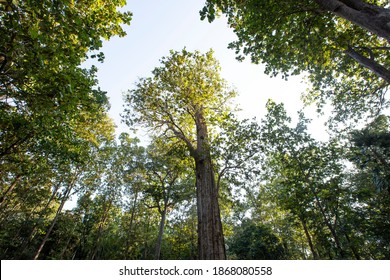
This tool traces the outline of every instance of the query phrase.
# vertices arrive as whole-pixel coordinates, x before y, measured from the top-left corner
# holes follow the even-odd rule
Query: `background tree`
[[[270,229],[263,225],[257,225],[252,221],[248,220],[244,220],[240,226],[236,226],[234,235],[230,239],[228,243],[230,252],[237,258],[241,260],[253,260],[257,259],[264,260],[271,260],[286,259],[287,257],[283,247],[277,236],[273,234]]]
[[[351,141],[354,147],[355,152],[351,155],[353,160],[360,169],[369,171],[371,173],[372,179],[378,191],[386,191],[390,196],[390,144],[389,121],[388,116],[380,115],[365,128],[351,132]]]
[[[198,259],[198,252],[197,223],[197,219],[196,198],[189,201],[184,201],[180,204],[170,213],[166,228],[166,233],[165,241],[162,246],[161,259],[194,260]]]
[[[339,215],[337,205],[330,207],[333,200],[337,201],[339,199],[338,195],[343,192],[340,187],[340,166],[338,166],[337,158],[332,158],[332,154],[327,155],[325,149],[321,147],[319,143],[315,143],[305,131],[305,119],[300,119],[296,128],[292,129],[288,127],[289,118],[288,118],[280,105],[269,102],[268,107],[269,113],[266,118],[262,135],[265,141],[271,144],[266,149],[269,155],[267,163],[271,170],[269,178],[274,188],[278,190],[279,198],[281,204],[283,208],[290,211],[300,221],[305,233],[309,245],[312,252],[313,258],[317,258],[318,252],[316,252],[315,246],[311,231],[311,221],[318,220],[326,228],[321,228],[320,232],[329,231],[334,241],[337,248],[336,252],[344,257],[344,250],[341,245],[340,237],[336,230],[338,224]],[[321,196],[327,194],[326,200]],[[337,197],[331,197],[330,193]]]
[[[96,68],[86,69],[79,68],[80,64],[86,60],[88,52],[94,52],[101,47],[103,38],[108,39],[115,35],[125,36],[120,24],[124,23],[128,24],[131,18],[130,14],[115,11],[118,6],[124,5],[124,1],[110,1],[100,4],[90,1],[77,2],[71,1],[9,1],[0,5],[0,29],[2,34],[8,34],[0,39],[0,52],[3,58],[0,80],[0,117],[1,137],[0,152],[1,176],[23,158],[23,154],[27,153],[35,155],[37,147],[43,148],[46,155],[55,153],[57,148],[70,150],[75,153],[75,138],[85,135],[80,128],[87,120],[92,122],[103,118],[108,107],[108,103],[105,92],[99,89],[95,78]],[[13,177],[18,178],[18,173]],[[103,55],[99,54],[102,60]]]
[[[375,258],[388,258],[390,250],[388,245],[390,234],[388,230],[390,221],[389,216],[389,202],[390,198],[389,187],[389,176],[390,172],[389,165],[389,117],[384,115],[380,115],[372,122],[362,129],[352,131],[349,136],[350,146],[348,157],[353,166],[350,172],[351,180],[350,187],[353,192],[354,202],[364,206],[356,209],[354,224],[360,225],[355,229],[360,236],[364,236],[368,241],[366,241],[367,246],[362,254]]]
[[[176,205],[185,200],[190,200],[194,192],[195,183],[191,175],[191,163],[179,149],[180,147],[174,146],[170,146],[156,138],[147,149],[147,160],[145,163],[145,195],[152,198],[152,203],[148,206],[151,208],[156,208],[161,217],[156,245],[155,259],[160,259],[165,224],[168,213],[172,211]]]
[[[306,131],[307,120],[301,115],[296,127],[292,127],[282,105],[269,102],[268,107],[269,112],[262,125],[262,135],[267,155],[265,163],[267,167],[267,172],[263,178],[267,180],[269,185],[268,191],[274,194],[278,207],[289,212],[297,222],[305,236],[313,258],[347,259],[352,258],[356,259],[369,258],[372,244],[368,234],[361,234],[367,230],[366,223],[359,223],[362,213],[373,207],[382,213],[388,211],[380,204],[374,206],[361,196],[357,194],[357,181],[351,179],[352,172],[346,166],[348,151],[335,139],[323,143],[313,140]],[[385,247],[375,253],[377,258],[381,258],[388,253]],[[386,227],[389,219],[380,219],[381,235]]]

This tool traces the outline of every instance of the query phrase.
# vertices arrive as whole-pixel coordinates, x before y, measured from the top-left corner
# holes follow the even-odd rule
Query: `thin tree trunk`
[[[62,199],[61,203],[51,224],[47,231],[45,236],[34,257],[34,260],[37,260],[41,252],[51,233],[54,227],[65,204],[68,199],[71,192],[76,182],[77,175],[75,175],[75,177],[71,183],[68,187]]]
[[[91,257],[92,260],[100,259],[100,254],[98,255],[99,250],[101,246],[100,245],[101,239],[103,235],[104,228],[104,224],[105,224],[109,216],[109,212],[111,209],[113,201],[110,199],[107,207],[103,206],[103,215],[101,220],[100,221],[98,229],[98,235],[96,241],[94,245],[94,249],[93,253]]]
[[[134,198],[133,207],[132,205],[130,220],[127,237],[126,240],[125,257],[126,260],[129,254],[131,252],[129,251],[130,243],[129,241],[132,236],[133,225],[134,221],[136,207],[137,205],[138,195],[138,191],[136,191]]]
[[[144,229],[144,260],[147,260],[148,258],[149,248],[148,244],[149,238],[150,220],[148,218],[147,222],[144,227],[145,231]]]
[[[321,202],[312,186],[310,189],[316,201],[316,203],[320,211],[326,225],[330,231],[332,235],[335,242],[336,246],[340,253],[341,257],[345,257],[345,253],[342,247],[337,233],[336,232],[335,228],[330,222],[326,214]]]
[[[4,202],[5,201],[7,196],[8,196],[10,192],[11,193],[16,186],[21,177],[21,175],[17,175],[16,177],[9,188],[7,189],[1,197],[0,200],[0,206],[2,206]]]
[[[64,259],[64,256],[67,249],[70,243],[72,236],[69,236],[68,240],[67,240],[66,244],[60,254],[59,259],[62,260]]]
[[[305,173],[305,183],[306,183],[316,202],[318,209],[319,209],[324,221],[326,226],[327,226],[331,233],[335,242],[336,246],[340,253],[341,257],[345,257],[345,253],[342,247],[337,233],[335,229],[336,224],[333,226],[329,220],[329,219],[326,214],[323,206],[309,178],[310,174],[310,171],[306,172],[306,171],[300,164],[300,168],[304,175]]]
[[[354,256],[356,259],[357,260],[361,260],[361,258],[355,247],[352,243],[347,233],[344,233],[345,236],[350,248],[351,248],[352,251]]]
[[[0,154],[0,158],[1,158],[12,153],[12,150],[16,149],[16,147],[22,144],[28,140],[29,140],[30,137],[32,137],[33,133],[29,133],[24,137],[22,138],[17,140],[6,148],[1,151]]]
[[[390,13],[389,9],[369,4],[360,0],[315,0],[320,6],[326,10],[331,12],[336,15],[349,21],[385,39],[390,42]]]
[[[305,235],[309,244],[310,249],[312,253],[313,259],[317,260],[319,257],[316,251],[315,250],[310,233],[309,232],[306,223],[302,217],[299,217],[300,220],[304,230]]]
[[[21,254],[20,252],[20,257],[22,257],[25,251],[30,244],[36,232],[38,224],[38,222],[36,222],[33,227],[27,239],[23,242],[22,247]],[[53,191],[51,196],[43,209],[40,213],[38,219],[39,222],[43,217],[43,216],[47,211],[47,210],[50,205],[50,204],[54,199],[54,198],[58,191],[62,182],[62,181],[56,185]]]
[[[361,65],[370,70],[390,84],[390,71],[381,65],[379,64],[374,60],[366,57],[350,47],[344,52],[356,61]]]
[[[164,232],[164,227],[166,218],[167,208],[166,203],[164,206],[164,209],[160,212],[161,216],[161,220],[160,220],[158,237],[156,245],[155,259],[158,260],[160,259],[161,250],[163,234]]]

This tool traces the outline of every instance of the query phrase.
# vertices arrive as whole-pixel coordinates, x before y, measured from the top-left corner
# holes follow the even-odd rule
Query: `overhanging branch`
[[[390,71],[383,66],[376,62],[374,59],[368,58],[363,55],[355,50],[351,47],[350,47],[344,52],[356,61],[361,65],[367,68],[373,72],[378,76],[382,78],[388,83],[390,84]]]

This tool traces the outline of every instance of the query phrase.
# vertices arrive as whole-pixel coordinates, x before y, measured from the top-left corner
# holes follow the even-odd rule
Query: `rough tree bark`
[[[195,163],[197,202],[198,228],[198,258],[206,260],[213,259],[218,260],[222,260],[226,259],[226,255],[223,232],[218,199],[218,189],[212,164],[207,125],[203,112],[203,107],[195,104],[194,117],[196,125],[196,148],[193,144],[175,124],[174,121],[168,128],[179,138],[185,142]]]
[[[207,125],[203,115],[202,108],[199,107],[195,115],[196,119],[197,139],[197,147],[193,156],[195,161],[197,200],[198,228],[198,251],[200,259],[226,259],[226,255],[224,241],[218,198],[218,191],[211,159],[210,146],[209,148]]]

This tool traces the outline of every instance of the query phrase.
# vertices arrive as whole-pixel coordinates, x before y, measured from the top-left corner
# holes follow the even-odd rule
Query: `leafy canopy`
[[[375,114],[385,106],[384,94],[388,87],[388,83],[356,59],[363,57],[370,65],[381,69],[385,72],[390,67],[388,55],[390,49],[386,40],[375,35],[355,24],[340,17],[328,11],[313,0],[298,1],[248,0],[243,1],[227,0],[208,0],[200,13],[203,20],[207,17],[209,21],[213,21],[220,12],[227,16],[228,23],[237,35],[237,40],[229,44],[229,48],[234,49],[239,60],[243,60],[247,56],[251,57],[252,62],[265,64],[265,73],[272,76],[281,75],[286,79],[291,75],[306,74],[312,87],[305,97],[306,103],[315,102],[321,107],[330,100],[341,119],[352,115],[370,110]],[[371,0],[366,2],[384,8],[388,1],[381,1]]]
[[[167,136],[178,136],[188,144],[194,144],[196,140],[195,121],[196,113],[201,111],[209,127],[217,124],[221,120],[227,117],[231,109],[229,102],[236,95],[235,91],[229,89],[219,73],[220,67],[218,62],[213,56],[213,51],[202,54],[197,51],[192,53],[184,49],[180,52],[171,51],[169,57],[162,57],[161,62],[162,66],[156,68],[152,71],[153,77],[141,78],[137,83],[135,89],[129,91],[125,98],[128,106],[125,110],[124,118],[128,125],[141,124],[153,129],[156,134],[168,133]]]

